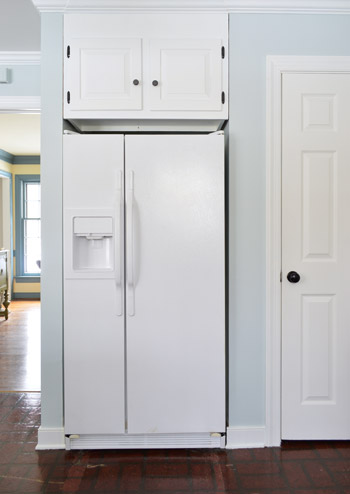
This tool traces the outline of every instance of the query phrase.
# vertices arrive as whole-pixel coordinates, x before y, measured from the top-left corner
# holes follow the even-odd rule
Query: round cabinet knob
[[[300,276],[297,272],[293,271],[290,271],[287,275],[287,280],[291,283],[298,283],[300,280]]]
[[[153,86],[158,86],[158,81],[157,80],[153,80],[152,83]]]
[[[133,83],[135,86],[139,85],[139,80],[138,79],[134,79],[133,82]]]

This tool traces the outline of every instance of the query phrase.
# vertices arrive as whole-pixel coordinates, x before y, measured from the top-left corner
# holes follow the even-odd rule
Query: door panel
[[[81,39],[70,40],[70,58],[66,58],[65,69],[66,74],[65,89],[70,91],[70,105],[66,100],[65,107],[67,111],[82,110],[142,110],[142,84],[134,85],[132,80],[136,79],[140,81],[142,76],[141,61],[141,39],[135,39],[101,38]]]
[[[176,39],[150,40],[150,77],[158,82],[157,86],[150,86],[150,91],[151,110],[207,110],[220,111],[222,107],[221,99],[222,83],[222,66],[221,49],[222,43],[220,39],[182,40]]]
[[[334,352],[334,337],[336,329],[335,323],[336,303],[335,296],[321,295],[303,295],[301,303],[302,310],[301,333],[301,338],[302,344],[301,348],[302,376],[302,405],[308,402],[313,404],[333,401],[335,369]]]
[[[126,136],[126,213],[127,317],[127,368],[128,432],[133,433],[161,433],[225,431],[225,315],[224,266],[224,136],[167,136]]]
[[[302,153],[302,200],[303,206],[302,213],[303,233],[302,231],[303,253],[304,260],[311,259],[320,261],[325,260],[334,259],[334,250],[336,242],[336,204],[337,200],[336,181],[336,174],[337,170],[336,161],[336,153],[327,151],[319,152],[309,152],[307,151]]]
[[[94,434],[123,433],[125,429],[124,374],[124,344],[123,251],[124,247],[123,202],[123,189],[121,181],[124,164],[124,137],[112,135],[69,135],[64,137],[64,270],[64,363],[65,385],[65,434]],[[100,238],[110,226],[114,227],[112,237]],[[94,231],[100,232],[93,238]],[[103,252],[106,247],[108,256]]]
[[[350,207],[350,146],[349,142],[350,114],[350,74],[284,74],[283,78],[282,125],[282,269],[283,276],[282,291],[282,439],[350,439],[350,393],[348,383],[350,372],[350,306],[348,300],[348,283],[350,267],[350,223],[348,219]],[[299,283],[290,283],[286,278],[288,271],[297,271],[301,277]]]

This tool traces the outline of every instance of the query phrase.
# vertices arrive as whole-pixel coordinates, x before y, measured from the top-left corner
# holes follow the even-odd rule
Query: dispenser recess
[[[73,270],[113,270],[113,221],[112,217],[104,216],[77,216],[73,218],[72,226],[73,230]]]

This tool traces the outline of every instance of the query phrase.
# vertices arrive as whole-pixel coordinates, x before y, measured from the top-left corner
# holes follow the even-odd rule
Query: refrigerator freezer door
[[[225,430],[225,295],[224,250],[224,135],[163,135],[125,136],[126,218],[126,282],[129,293],[126,298],[127,312],[127,367],[128,433],[216,432]]]
[[[113,135],[66,135],[64,139],[64,223],[65,239],[64,266],[64,359],[65,385],[65,434],[108,434],[123,433],[125,429],[124,374],[124,320],[123,275],[124,217],[122,176],[124,165],[124,137]]]

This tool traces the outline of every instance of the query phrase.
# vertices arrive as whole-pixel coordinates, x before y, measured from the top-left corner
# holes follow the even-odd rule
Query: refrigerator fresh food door
[[[124,373],[124,258],[124,193],[123,180],[124,158],[124,136],[114,135],[65,135],[64,144],[63,196],[64,206],[64,360],[65,386],[65,434],[102,434],[123,433],[125,429]]]
[[[224,253],[224,135],[126,135],[125,140],[126,246],[126,285],[128,433],[220,432],[225,430],[225,288]]]

